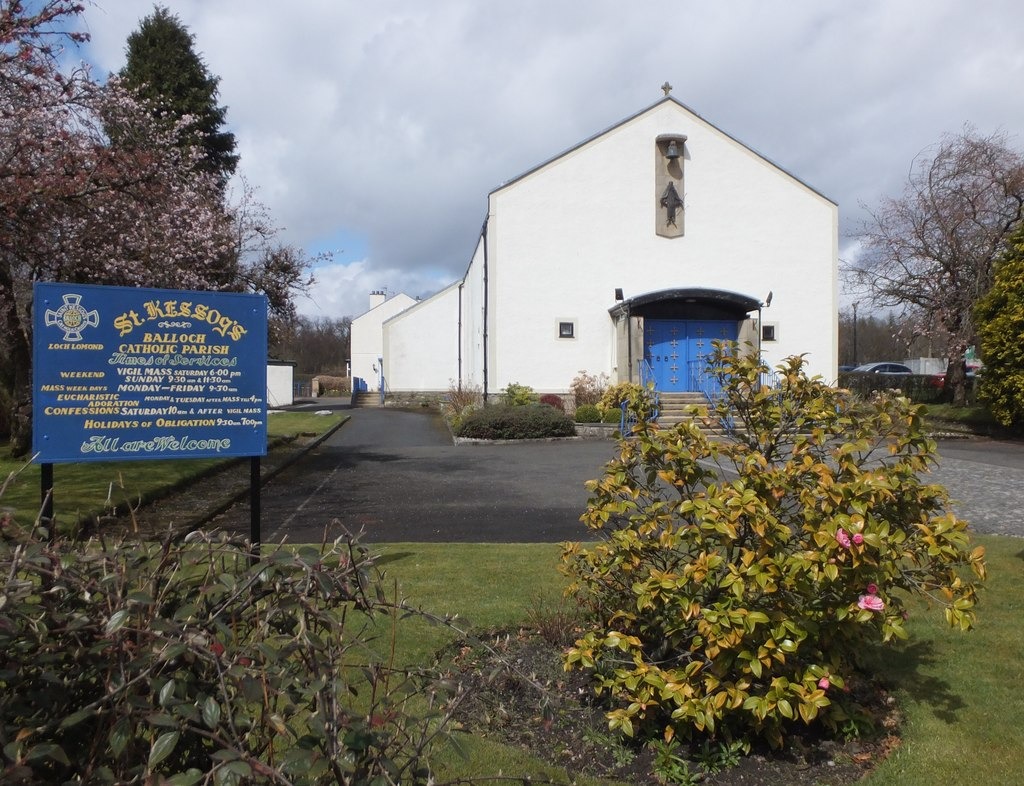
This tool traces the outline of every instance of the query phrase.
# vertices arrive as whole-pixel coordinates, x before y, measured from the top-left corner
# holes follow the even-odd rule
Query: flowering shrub
[[[761,387],[759,362],[720,344],[711,363],[726,393],[715,418],[731,417],[735,428],[727,439],[711,439],[691,422],[663,430],[638,411],[639,421],[600,480],[590,482],[592,497],[582,518],[598,545],[565,544],[562,567],[572,581],[569,591],[594,609],[592,624],[565,656],[565,667],[591,670],[598,690],[610,700],[609,724],[629,735],[761,737],[779,746],[790,722],[837,724],[850,716],[843,688],[858,666],[858,655],[873,643],[906,638],[904,599],[924,594],[943,606],[949,624],[966,630],[973,624],[977,580],[985,578],[983,548],[970,549],[965,523],[951,514],[946,490],[921,480],[934,460],[934,446],[921,431],[920,408],[888,393],[867,403],[805,375],[802,358],[791,358],[779,367],[778,388]]]
[[[281,784],[428,783],[427,750],[448,722],[454,694],[448,685],[425,670],[397,669],[373,644],[390,620],[414,611],[386,596],[385,585],[367,553],[353,543],[340,541],[326,547],[277,548],[256,561],[231,543],[205,540],[180,545],[47,540],[20,531],[6,518],[0,518],[0,740],[0,783]]]

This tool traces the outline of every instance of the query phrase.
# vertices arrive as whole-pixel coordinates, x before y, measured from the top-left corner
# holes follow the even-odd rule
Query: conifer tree
[[[1024,224],[1020,224],[996,265],[993,285],[987,294],[978,304],[975,315],[979,325],[979,333],[984,369],[981,375],[981,396],[994,417],[1005,426],[1024,426],[1024,328]]]
[[[194,47],[195,39],[179,18],[165,7],[155,6],[153,13],[141,20],[139,28],[128,37],[126,49],[127,61],[119,75],[125,84],[153,106],[154,112],[174,123],[187,115],[196,118],[181,140],[181,146],[195,145],[205,152],[199,168],[215,175],[223,186],[235,170],[238,160],[234,135],[223,128],[226,117],[226,107],[218,106],[218,91],[219,77],[212,75]]]

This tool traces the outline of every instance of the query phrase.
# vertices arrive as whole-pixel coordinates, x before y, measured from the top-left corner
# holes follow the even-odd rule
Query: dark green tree
[[[981,397],[995,418],[1005,426],[1024,425],[1024,224],[1020,224],[996,264],[993,285],[987,294],[978,304],[975,313],[985,368],[981,378]]]
[[[226,107],[218,106],[218,91],[219,77],[212,75],[201,57],[194,49],[195,39],[179,18],[165,7],[155,6],[153,13],[141,20],[139,28],[128,37],[126,49],[127,61],[119,76],[127,86],[152,105],[154,113],[175,121],[187,115],[194,117],[196,121],[182,134],[181,146],[193,145],[203,151],[200,169],[215,174],[223,186],[235,170],[239,158],[235,151],[236,144],[234,133],[224,130]],[[117,132],[111,135],[117,140]]]

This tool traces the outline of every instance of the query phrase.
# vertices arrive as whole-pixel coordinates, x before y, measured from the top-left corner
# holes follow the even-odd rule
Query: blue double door
[[[716,340],[736,341],[738,334],[738,323],[734,321],[713,321],[648,319],[644,319],[644,358],[649,364],[653,373],[656,389],[660,391],[679,392],[695,390],[695,375],[704,370],[707,358],[712,351],[712,342]]]

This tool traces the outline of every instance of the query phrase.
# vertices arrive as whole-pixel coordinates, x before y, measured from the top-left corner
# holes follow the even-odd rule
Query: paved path
[[[603,465],[614,455],[615,443],[605,439],[453,446],[441,418],[424,413],[371,408],[350,410],[351,420],[319,447],[263,488],[263,541],[311,542],[340,535],[345,530],[362,533],[363,542],[555,542],[585,539],[588,533],[578,519],[589,497],[583,483],[600,475]],[[1024,444],[986,440],[951,440],[940,442],[941,463],[934,473],[935,481],[945,484],[957,501],[956,510],[978,532],[1024,536],[1024,517],[1019,509],[1024,498]],[[248,533],[248,508],[240,505],[213,522],[217,526]]]
[[[1017,441],[1006,441],[986,439],[939,440],[939,465],[932,474],[935,481],[946,486],[954,500],[956,513],[969,522],[973,530],[987,534],[999,534],[1024,537],[1024,443]]]
[[[343,533],[341,527],[363,534],[363,542],[557,542],[584,538],[586,530],[578,520],[588,501],[585,481],[598,477],[605,462],[614,455],[614,443],[608,440],[535,441],[520,443],[454,445],[442,420],[436,415],[387,409],[351,409],[351,420],[307,457],[271,481],[262,491],[263,539],[267,541],[311,542]],[[248,532],[248,509],[240,505],[212,523],[228,529]]]

